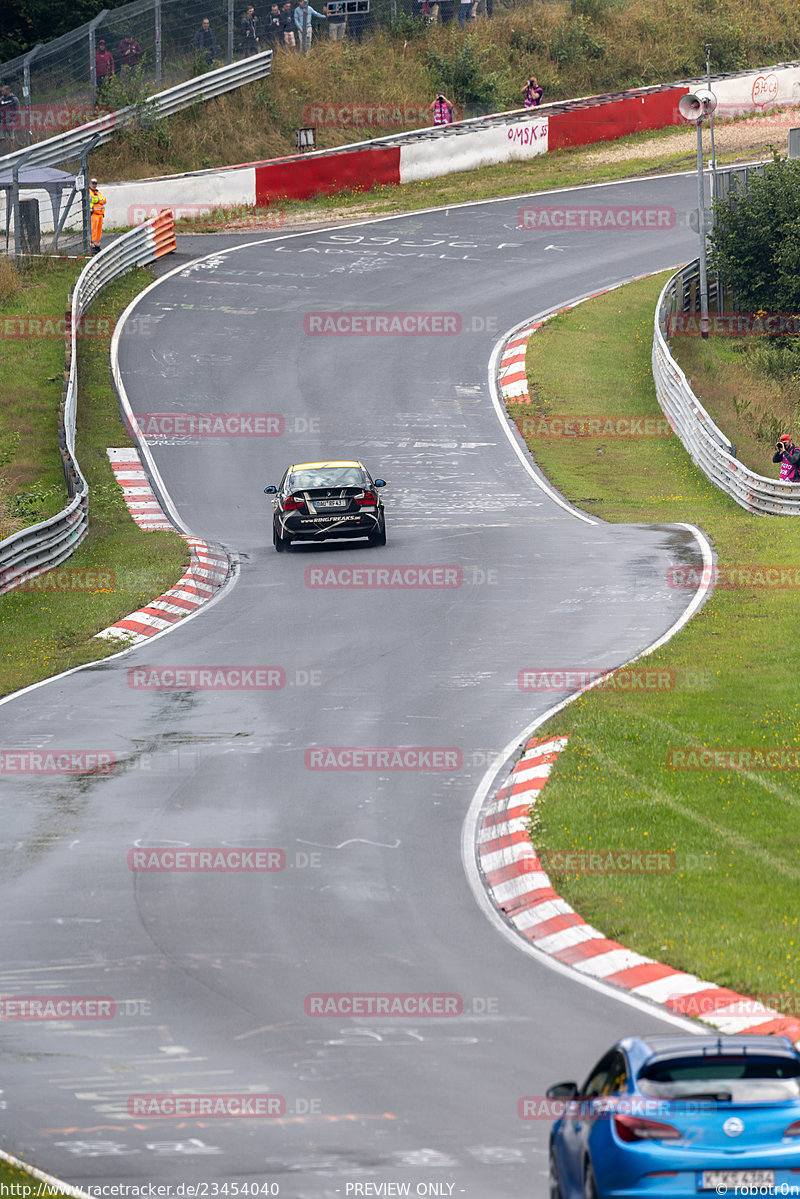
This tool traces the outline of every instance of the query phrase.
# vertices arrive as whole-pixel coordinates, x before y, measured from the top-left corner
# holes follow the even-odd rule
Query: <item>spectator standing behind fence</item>
[[[98,179],[94,178],[90,182],[89,198],[90,202],[91,226],[91,255],[99,253],[106,202],[106,197],[98,191]]]
[[[206,63],[209,65],[217,58],[218,54],[217,42],[213,31],[210,26],[210,22],[208,18],[204,18],[200,28],[195,35],[194,42],[195,49],[200,53],[204,54]]]
[[[443,93],[439,93],[429,107],[433,114],[433,122],[434,126],[453,124],[454,116],[454,106]]]
[[[96,80],[98,92],[101,90],[106,80],[115,74],[115,66],[113,56],[106,48],[105,40],[102,39],[98,41],[95,53],[95,66]]]
[[[281,17],[280,8],[277,3],[272,3],[270,10],[265,21],[264,37],[271,47],[281,38]]]
[[[543,95],[543,89],[538,83],[536,77],[530,77],[522,91],[524,99],[524,108],[530,108],[540,106]]]
[[[318,12],[311,7],[307,0],[301,0],[294,10],[294,19],[295,25],[298,31],[298,39],[302,45],[303,39],[303,28],[305,19],[305,39],[304,48],[307,50],[311,45],[313,34],[311,21],[312,15],[327,20],[326,14]],[[307,18],[304,18],[304,13],[307,13]]]
[[[286,48],[293,48],[296,46],[295,35],[295,28],[291,5],[291,0],[285,0],[280,11],[280,26],[282,34],[283,43]]]
[[[17,132],[20,128],[20,101],[8,84],[3,84],[0,90],[0,140],[5,142],[5,152],[10,153],[16,149],[16,140]]]
[[[336,0],[336,3],[330,3],[325,6],[326,16],[327,14],[330,40],[339,41],[344,40],[347,18],[345,13],[343,0]]]
[[[259,18],[255,15],[255,11],[254,7],[250,6],[242,18],[241,27],[241,31],[245,54],[247,56],[258,53],[260,49],[259,22]]]
[[[134,71],[141,60],[142,56],[141,46],[135,37],[128,35],[121,40],[118,46],[117,55],[117,62],[121,70],[124,68]]]
[[[466,24],[471,20],[472,14],[473,0],[460,0],[458,12],[458,20],[462,28],[466,28]]]

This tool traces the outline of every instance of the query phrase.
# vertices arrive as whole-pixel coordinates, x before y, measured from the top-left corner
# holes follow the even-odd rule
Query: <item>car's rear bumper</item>
[[[382,523],[380,514],[376,511],[372,512],[344,515],[306,516],[295,514],[280,519],[282,536],[300,540],[325,540],[333,538],[348,538],[370,536],[380,528]]]

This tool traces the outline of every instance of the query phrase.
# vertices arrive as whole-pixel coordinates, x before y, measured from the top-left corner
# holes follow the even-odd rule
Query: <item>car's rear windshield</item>
[[[737,1102],[761,1101],[766,1102],[800,1098],[800,1062],[788,1056],[774,1055],[726,1055],[690,1056],[656,1060],[645,1065],[638,1075],[638,1082],[643,1095],[661,1098],[703,1098]]]
[[[358,467],[328,467],[305,470],[299,470],[291,472],[288,483],[290,490],[309,490],[317,488],[346,487],[363,487],[365,483],[364,475]]]

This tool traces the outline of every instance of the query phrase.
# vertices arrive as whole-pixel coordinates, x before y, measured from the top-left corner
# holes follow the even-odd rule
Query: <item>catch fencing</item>
[[[711,482],[732,497],[742,507],[753,514],[772,515],[800,515],[800,485],[759,475],[737,459],[736,448],[719,428],[693,391],[685,375],[671,354],[667,339],[667,320],[671,315],[700,312],[699,262],[695,260],[670,278],[660,295],[655,314],[652,359],[652,369],[656,392],[661,408],[692,459]],[[713,307],[717,301],[716,282],[709,277],[709,308]]]
[[[89,530],[89,489],[75,456],[75,445],[78,381],[76,344],[80,320],[105,286],[135,267],[146,265],[175,249],[174,223],[171,212],[167,211],[118,238],[88,263],[77,280],[67,310],[65,381],[59,413],[59,445],[64,467],[69,502],[63,510],[51,518],[13,534],[0,543],[0,593],[14,589],[28,579],[62,564],[83,541]]]
[[[0,66],[0,80],[10,85],[21,105],[15,146],[0,142],[0,155],[86,123],[100,114],[97,110],[111,111],[125,107],[131,100],[187,80],[207,70],[244,58],[253,46],[244,42],[241,23],[246,5],[225,0],[138,0],[106,11],[93,20]],[[204,18],[208,18],[213,41],[201,46],[194,44]],[[271,48],[261,30],[260,50]]]

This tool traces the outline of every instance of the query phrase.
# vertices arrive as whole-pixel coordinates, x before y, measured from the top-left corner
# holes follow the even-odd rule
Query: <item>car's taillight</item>
[[[302,509],[304,505],[304,501],[302,497],[292,496],[288,496],[285,500],[283,505],[284,511],[290,511]]]
[[[787,1137],[800,1137],[800,1120],[798,1120],[789,1125],[786,1129],[783,1135]]]
[[[377,501],[374,493],[368,490],[357,496],[355,498],[357,504],[362,506],[369,505],[375,505]]]
[[[614,1114],[614,1127],[620,1139],[628,1143],[644,1141],[680,1139],[682,1135],[679,1130],[670,1124],[625,1114]]]

